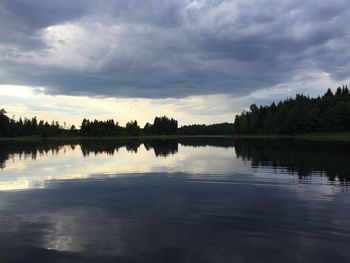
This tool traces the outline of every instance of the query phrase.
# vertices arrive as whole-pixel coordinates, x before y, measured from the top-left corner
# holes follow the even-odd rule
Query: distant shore
[[[231,138],[231,135],[141,135],[137,136],[63,136],[47,137],[33,136],[11,137],[0,137],[0,142],[5,141],[29,141],[27,142],[34,141],[32,142],[39,141],[70,141],[93,140],[119,140],[142,139],[167,139],[190,138],[199,138],[203,137],[208,138]]]
[[[297,139],[306,140],[327,141],[350,141],[350,132],[341,132],[331,133],[327,132],[329,133],[307,133],[303,134],[285,135],[277,135],[279,134],[273,135],[258,134],[236,135],[230,135],[231,138],[242,139]]]
[[[1,137],[0,142],[12,141],[16,142],[18,141],[27,142],[50,141],[70,141],[93,140],[119,140],[142,139],[167,139],[190,138],[198,138],[202,137],[215,138],[221,138],[244,139],[299,139],[304,140],[327,141],[350,141],[350,132],[344,132],[340,133],[338,132],[336,133],[310,133],[306,134],[286,135],[277,135],[253,134],[241,135],[237,134],[231,135],[151,135],[129,136],[103,136],[99,137],[97,136],[93,137],[91,136],[71,136],[49,137],[32,136],[16,137]]]

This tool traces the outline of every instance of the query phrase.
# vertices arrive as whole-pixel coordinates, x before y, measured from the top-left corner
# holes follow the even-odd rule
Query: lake
[[[0,262],[217,262],[350,262],[350,144],[343,142],[316,142],[312,141],[259,139],[239,140],[211,137],[112,141],[98,139],[70,142],[0,142]]]

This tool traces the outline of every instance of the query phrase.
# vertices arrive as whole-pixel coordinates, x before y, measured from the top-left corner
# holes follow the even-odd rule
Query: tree
[[[333,93],[331,89],[329,87],[326,93],[325,93],[323,97],[325,98],[329,98],[333,97]]]
[[[165,134],[176,134],[178,127],[178,123],[175,119],[171,118],[171,119],[165,116],[161,117],[157,117],[154,119],[153,128],[152,130],[153,134],[158,134],[156,135]]]
[[[131,121],[126,124],[126,130],[129,135],[131,135],[135,136],[139,135],[140,130],[140,126],[139,128],[138,124],[136,120],[135,121]]]
[[[144,129],[143,127],[144,133],[149,134],[151,134],[153,129],[153,128],[152,124],[151,124],[147,122],[144,127]]]
[[[0,136],[9,136],[10,126],[9,118],[7,117],[5,109],[1,109],[0,112]]]

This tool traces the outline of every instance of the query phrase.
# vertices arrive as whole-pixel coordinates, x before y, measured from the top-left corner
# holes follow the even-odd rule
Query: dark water
[[[176,140],[158,140],[117,142],[105,141],[87,141],[69,144],[57,142],[32,144],[28,143],[0,143],[0,262],[288,262],[350,262],[350,144],[342,143],[277,140],[232,140],[220,138],[187,138]]]

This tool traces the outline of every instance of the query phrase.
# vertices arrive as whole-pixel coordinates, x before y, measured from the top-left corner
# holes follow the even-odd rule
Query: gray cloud
[[[191,95],[222,94],[244,95],[258,89],[292,81],[297,76],[317,71],[329,73],[332,78],[338,81],[349,78],[350,51],[348,45],[350,38],[350,16],[349,12],[350,2],[345,0],[325,1],[276,1],[187,1],[126,1],[56,1],[13,0],[0,2],[0,82],[6,84],[45,86],[47,93],[77,95],[160,98],[165,97],[185,97]]]

